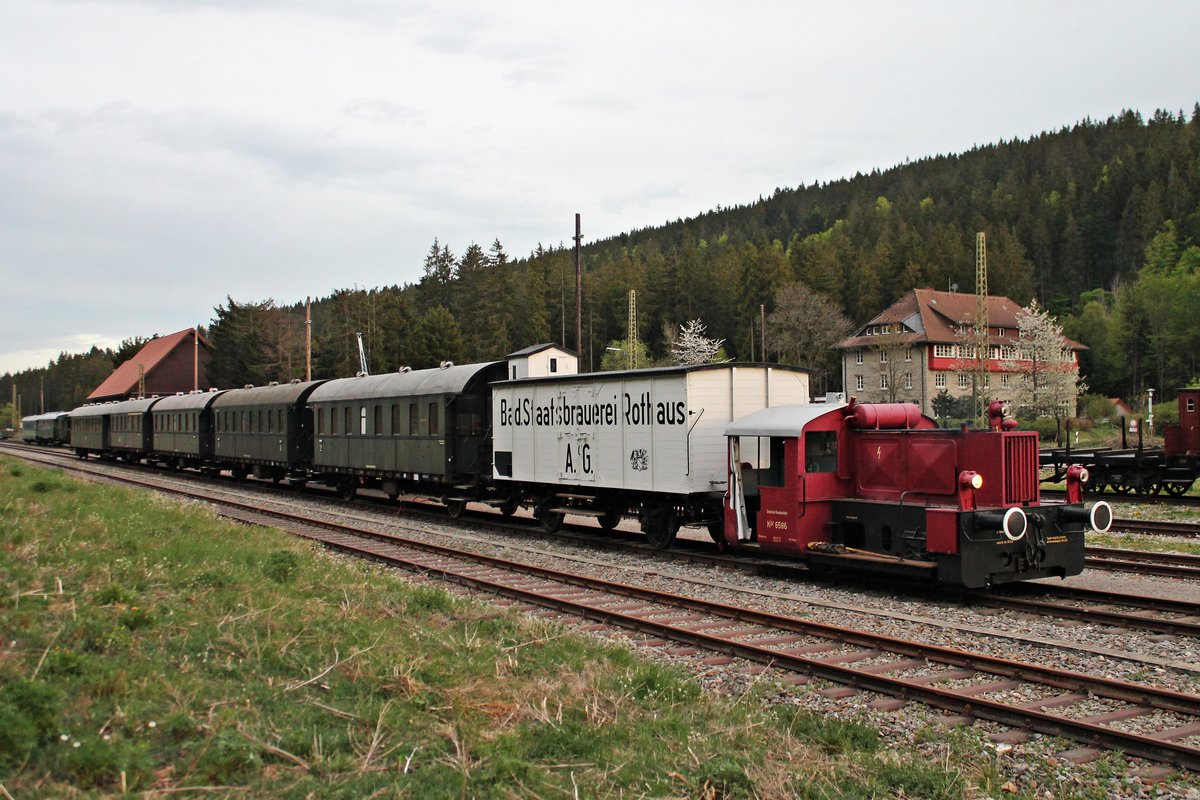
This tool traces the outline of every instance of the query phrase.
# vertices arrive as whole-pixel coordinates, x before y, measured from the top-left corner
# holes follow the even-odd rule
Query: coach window
[[[351,418],[352,411],[350,405],[343,408],[344,435],[351,435],[352,431],[352,416]]]
[[[410,403],[409,408],[409,436],[417,436],[419,432],[419,409],[417,403]]]
[[[337,435],[338,431],[338,420],[336,411],[336,408],[330,408],[329,421],[330,419],[330,433],[333,435]]]
[[[390,429],[390,434],[394,436],[400,434],[400,408],[398,404],[392,404],[390,411],[391,422]]]
[[[429,404],[429,435],[439,435],[439,406],[436,401]]]
[[[383,434],[383,422],[382,405],[374,405],[374,427],[373,431],[374,435],[379,436]]]
[[[837,472],[837,433],[833,431],[812,431],[805,434],[805,455],[806,471],[812,473],[826,473]]]
[[[274,409],[268,409],[267,416],[267,433],[274,433]]]
[[[244,433],[248,431],[248,414],[251,412],[242,411],[240,417],[240,425],[239,432]]]

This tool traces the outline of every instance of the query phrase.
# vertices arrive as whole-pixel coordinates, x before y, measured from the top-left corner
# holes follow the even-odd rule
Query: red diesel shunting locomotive
[[[1014,421],[1004,420],[1001,403],[991,404],[989,430],[940,429],[913,404],[861,404],[847,403],[770,407],[728,425],[731,471],[725,510],[725,540],[729,543],[755,541],[763,551],[807,558],[810,563],[853,567],[976,587],[1027,579],[1078,574],[1083,568],[1085,531],[1109,529],[1112,509],[1103,501],[1085,507],[1080,493],[1087,471],[1077,468],[1068,472],[1068,503],[1041,504],[1039,490],[1038,435],[1031,431],[1016,431]]]

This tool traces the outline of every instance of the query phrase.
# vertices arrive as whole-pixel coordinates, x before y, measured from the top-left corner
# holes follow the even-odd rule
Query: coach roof
[[[285,405],[297,402],[318,386],[327,381],[320,381],[282,383],[263,386],[226,390],[213,403],[213,409],[223,409],[264,406]]]
[[[488,362],[422,370],[374,375],[332,380],[317,389],[310,397],[311,403],[324,403],[348,400],[450,394],[461,393],[472,380],[490,370],[497,372],[497,377],[503,375],[505,362]]]
[[[83,406],[70,412],[70,416],[74,418],[82,417],[105,416],[115,414],[123,414],[144,413],[162,398],[157,397],[144,398]]]
[[[193,410],[198,409],[202,410],[208,407],[222,392],[218,391],[211,391],[207,392],[192,392],[163,397],[154,407],[154,413],[162,412]]]

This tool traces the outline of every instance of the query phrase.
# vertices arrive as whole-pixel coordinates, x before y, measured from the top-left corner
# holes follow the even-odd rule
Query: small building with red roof
[[[87,397],[88,402],[101,402],[130,399],[140,396],[169,395],[208,387],[207,369],[211,358],[209,345],[197,329],[191,328],[168,335],[155,338],[146,343],[137,354],[122,364]]]
[[[916,402],[925,414],[934,415],[932,401],[943,390],[953,397],[971,396],[976,345],[974,330],[978,299],[974,294],[937,291],[929,288],[911,290],[836,346],[842,351],[844,390],[864,402]],[[1024,309],[1004,295],[987,297],[987,319],[989,347],[985,391],[995,399],[1009,399],[1019,387],[1022,357],[1018,314]],[[1063,337],[1063,353],[1078,371],[1078,354],[1085,346]]]

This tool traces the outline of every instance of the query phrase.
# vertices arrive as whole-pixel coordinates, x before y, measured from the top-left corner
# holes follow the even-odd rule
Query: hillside
[[[661,357],[681,322],[700,317],[735,359],[759,355],[759,315],[775,312],[781,286],[798,281],[844,316],[844,325],[866,320],[913,286],[974,291],[974,233],[987,231],[990,290],[1025,304],[1035,296],[1062,319],[1067,334],[1089,346],[1083,368],[1093,391],[1134,397],[1149,387],[1168,392],[1199,374],[1200,337],[1194,318],[1200,295],[1200,103],[1190,115],[1160,111],[1147,119],[1130,110],[1102,122],[1088,120],[1025,140],[1004,141],[955,155],[939,155],[829,183],[780,189],[750,205],[724,208],[585,245],[582,365],[598,368],[607,345],[626,338],[627,292],[637,290],[639,335],[653,357]],[[524,258],[511,258],[497,239],[488,249],[472,243],[459,253],[435,238],[417,284],[368,290],[340,290],[314,303],[314,376],[348,375],[357,371],[356,331],[363,331],[372,371],[492,358],[530,343],[557,339],[574,346],[574,256],[560,246],[538,249]],[[304,370],[303,306],[231,299],[217,309],[208,337],[217,349],[212,382],[225,386],[296,377]],[[36,398],[40,379],[59,408],[79,402],[78,388],[54,367],[15,376],[22,396]],[[768,327],[768,357],[795,352]],[[818,385],[840,381],[827,362],[817,360]],[[0,377],[0,398],[9,398],[13,376]]]

